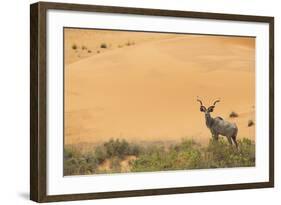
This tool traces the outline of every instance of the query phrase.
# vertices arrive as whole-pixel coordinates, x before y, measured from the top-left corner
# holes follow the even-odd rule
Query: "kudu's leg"
[[[226,136],[228,141],[230,145],[232,145],[232,141],[230,136]]]
[[[234,143],[236,147],[237,148],[238,148],[238,144],[236,140],[236,135],[234,135],[230,138],[232,138],[232,140]]]
[[[218,141],[218,136],[219,138],[218,134],[212,134],[212,136],[214,140],[214,141]]]

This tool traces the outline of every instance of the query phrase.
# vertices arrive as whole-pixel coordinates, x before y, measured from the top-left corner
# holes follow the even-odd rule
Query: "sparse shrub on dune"
[[[230,119],[231,118],[237,118],[239,116],[238,113],[237,113],[233,111],[229,114]]]
[[[133,41],[127,41],[126,46],[130,46],[135,44],[135,42]]]
[[[248,127],[250,127],[254,125],[254,124],[253,120],[249,120],[248,123]]]
[[[81,50],[87,50],[87,47],[83,45],[81,48],[83,49]]]
[[[100,46],[100,48],[103,48],[104,49],[108,47],[106,43],[102,43]]]
[[[78,49],[78,47],[75,43],[74,45],[73,43],[72,48],[74,50]]]

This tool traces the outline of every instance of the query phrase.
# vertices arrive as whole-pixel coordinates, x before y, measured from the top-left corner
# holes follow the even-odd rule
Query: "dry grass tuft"
[[[106,43],[102,43],[100,46],[100,48],[103,48],[104,49],[108,47]]]
[[[72,48],[74,50],[78,49],[78,47],[75,43],[74,45],[73,43]]]
[[[255,123],[254,124],[253,120],[249,120],[248,123],[248,127],[250,127],[254,125]]]
[[[239,116],[238,113],[234,112],[233,110],[229,115],[230,118],[235,118]]]

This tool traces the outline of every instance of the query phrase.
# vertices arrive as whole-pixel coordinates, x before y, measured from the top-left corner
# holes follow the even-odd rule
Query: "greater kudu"
[[[197,99],[197,100],[200,104],[200,111],[205,113],[205,116],[206,126],[210,129],[213,139],[217,141],[219,136],[219,135],[226,136],[228,140],[228,141],[232,146],[233,142],[238,149],[238,145],[236,139],[238,131],[238,128],[236,124],[224,120],[223,118],[219,117],[214,117],[216,118],[211,117],[210,113],[214,110],[216,103],[220,102],[220,100],[218,100],[214,101],[213,105],[211,105],[208,109],[205,107],[200,99]]]

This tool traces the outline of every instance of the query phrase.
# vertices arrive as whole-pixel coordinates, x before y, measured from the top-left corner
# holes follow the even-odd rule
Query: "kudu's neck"
[[[206,126],[209,128],[211,127],[213,123],[213,119],[210,114],[211,113],[205,113]]]

